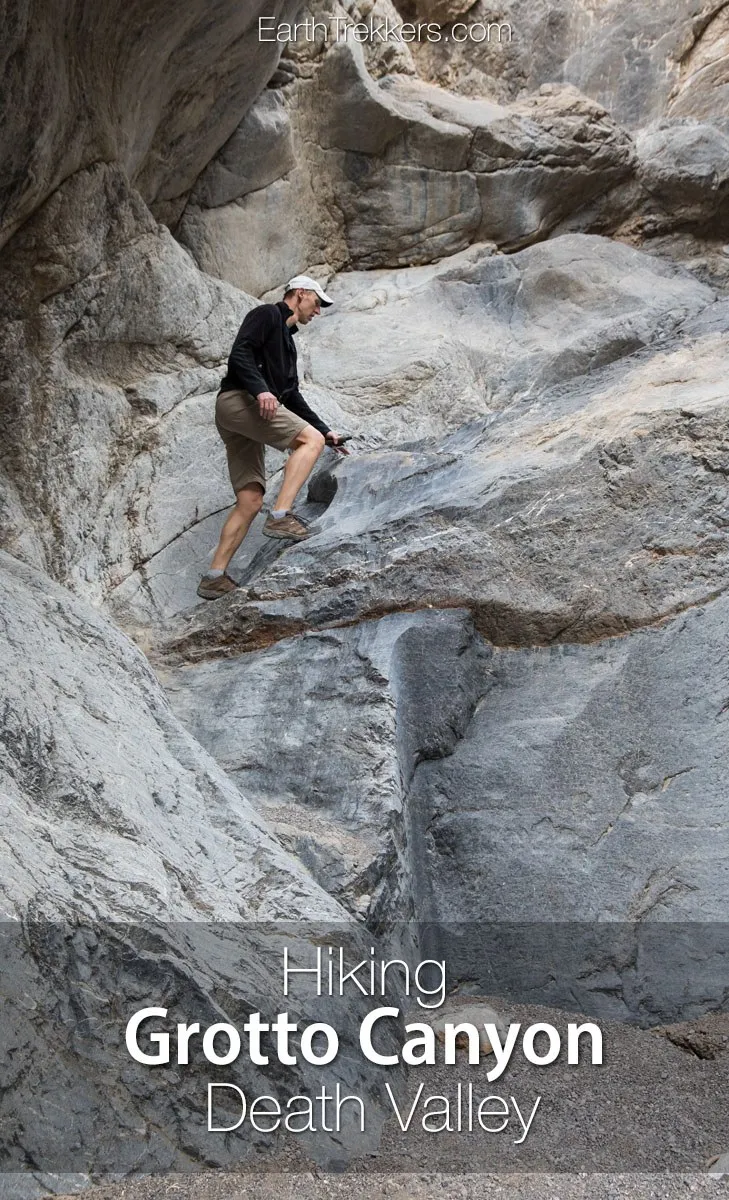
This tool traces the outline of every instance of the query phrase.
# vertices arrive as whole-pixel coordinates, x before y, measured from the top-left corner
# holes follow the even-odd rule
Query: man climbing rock
[[[198,596],[212,600],[235,590],[237,583],[225,572],[262,505],[265,490],[264,445],[290,451],[280,491],[263,527],[264,534],[275,539],[303,540],[310,535],[305,522],[291,512],[294,501],[326,443],[342,454],[348,453],[339,434],[333,431],[310,409],[299,390],[295,336],[298,326],[307,324],[332,302],[317,281],[303,274],[289,280],[282,302],[258,306],[246,315],[235,340],[216,404],[216,427],[225,445],[231,481],[237,502],[224,524],[211,566],[198,585]]]

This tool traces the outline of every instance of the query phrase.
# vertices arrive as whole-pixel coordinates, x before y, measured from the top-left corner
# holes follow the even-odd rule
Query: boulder
[[[721,211],[729,193],[729,134],[713,124],[698,122],[692,119],[664,119],[641,130],[636,143],[638,161],[637,176],[641,185],[649,195],[653,209],[656,205],[684,227],[693,224],[705,225]]]
[[[602,195],[632,173],[634,153],[630,138],[616,125],[604,109],[572,88],[543,85],[539,94],[516,103],[504,120],[497,120],[475,132],[469,164],[477,174],[482,208],[481,235],[508,249],[541,239],[569,213],[577,214],[597,195]]]

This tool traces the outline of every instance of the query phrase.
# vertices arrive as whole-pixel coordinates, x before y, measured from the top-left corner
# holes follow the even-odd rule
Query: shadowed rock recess
[[[726,1006],[725,918],[728,910],[729,534],[729,10],[717,0],[508,2],[470,7],[467,20],[509,23],[512,40],[464,47],[446,36],[466,6],[425,0],[313,0],[303,14],[321,20],[435,20],[441,42],[258,41],[258,17],[293,20],[295,1],[11,4],[0,59],[3,118],[0,187],[0,611],[2,671],[0,932],[14,980],[0,1076],[0,1123],[14,1130],[0,1166],[19,1173],[18,1198],[59,1189],[49,1176],[233,1165],[241,1148],[205,1139],[200,1092],[116,1060],[128,1012],[165,997],[173,1013],[211,1023],[282,1009],[278,961],[284,941],[306,952],[334,937],[357,951],[381,943],[449,959],[450,987],[652,1025],[697,1017]],[[298,337],[303,393],[333,427],[354,435],[348,460],[325,451],[300,507],[316,521],[309,541],[287,547],[263,539],[259,517],[232,568],[242,587],[211,605],[195,595],[232,497],[211,411],[229,348],[243,315],[301,270],[320,276],[337,303]],[[332,1065],[332,1080],[367,1097],[382,1118],[382,1085],[353,1051]],[[367,1148],[349,1130],[304,1148],[318,1163],[338,1165]],[[313,1088],[314,1069],[280,1070],[279,1092]],[[251,1066],[239,1080],[259,1094],[271,1083]],[[300,1003],[296,1019],[327,1020],[325,1005]],[[266,466],[274,488],[284,457],[271,451]],[[268,1144],[250,1142],[251,1160],[264,1161]]]

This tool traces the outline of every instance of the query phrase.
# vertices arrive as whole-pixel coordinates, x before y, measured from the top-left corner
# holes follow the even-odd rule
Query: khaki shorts
[[[216,403],[215,418],[217,430],[225,445],[231,482],[235,493],[249,483],[258,483],[264,491],[266,486],[264,447],[268,445],[282,451],[287,450],[296,437],[307,427],[307,423],[281,404],[270,421],[260,416],[256,399],[243,389],[219,393]]]

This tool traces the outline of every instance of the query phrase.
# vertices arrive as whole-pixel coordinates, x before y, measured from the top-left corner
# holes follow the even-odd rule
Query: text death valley
[[[208,1083],[207,1132],[228,1134],[249,1126],[259,1134],[272,1134],[284,1129],[290,1133],[342,1132],[343,1128],[355,1126],[364,1134],[366,1126],[365,1100],[359,1095],[345,1093],[339,1083],[329,1089],[324,1085],[312,1095],[301,1094],[293,1096],[283,1102],[272,1095],[262,1095],[249,1099],[238,1085],[226,1083]],[[541,1100],[541,1095],[531,1102],[520,1104],[514,1096],[479,1095],[473,1084],[458,1082],[450,1092],[427,1093],[423,1082],[410,1099],[399,1098],[389,1083],[385,1084],[384,1093],[401,1132],[406,1133],[413,1127],[420,1126],[424,1132],[433,1134],[471,1132],[479,1128],[489,1134],[511,1133],[514,1144],[520,1145],[526,1140]]]

